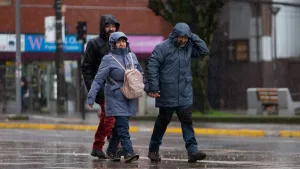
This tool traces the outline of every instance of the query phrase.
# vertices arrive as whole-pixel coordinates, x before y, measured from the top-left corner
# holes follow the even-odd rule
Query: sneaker
[[[139,155],[133,152],[134,153],[127,153],[124,157],[125,163],[130,163],[134,161],[137,161],[139,159]]]
[[[119,156],[118,157],[116,153],[108,152],[107,153],[107,158],[111,160],[112,161],[120,161],[120,157]]]
[[[198,151],[199,152],[192,153],[188,155],[188,162],[193,163],[198,161],[196,160],[202,160],[206,158],[206,154],[204,152]]]
[[[98,159],[107,159],[106,155],[105,154],[102,150],[97,150],[93,149],[91,153],[91,156],[96,157],[98,157]]]
[[[156,161],[157,162],[161,161],[161,159],[160,155],[158,151],[153,151],[155,152],[149,152],[148,154],[148,158],[152,161]]]

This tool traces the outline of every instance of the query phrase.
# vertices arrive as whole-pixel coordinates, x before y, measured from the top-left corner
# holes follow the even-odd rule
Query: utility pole
[[[21,50],[21,26],[20,22],[21,18],[20,5],[20,0],[16,0],[15,11],[16,9],[16,60],[15,64],[16,68],[16,89],[16,95],[17,113],[20,114],[21,114],[22,110],[21,95],[21,85],[22,69]]]
[[[273,32],[273,51],[274,57],[273,64],[274,80],[274,87],[278,87],[278,81],[277,77],[278,75],[277,71],[278,73],[277,62],[277,39],[276,24],[277,24],[276,21],[276,17],[277,13],[281,10],[280,9],[279,7],[270,7],[270,9],[272,14]]]
[[[84,88],[85,88],[82,77],[81,68],[81,63],[83,59],[84,55],[84,51],[85,41],[83,41],[82,46],[82,55],[80,59],[78,59],[77,63],[78,67],[78,71],[79,77],[78,75],[79,91],[79,110],[81,113],[83,121],[84,119],[85,121],[85,95],[84,90],[85,92]]]
[[[63,113],[65,112],[66,92],[64,68],[63,51],[62,29],[62,0],[55,0],[54,6],[55,10],[55,14],[56,18],[55,20],[56,26],[56,46],[55,61],[57,80],[57,98],[56,107],[57,113]]]
[[[77,62],[78,64],[78,78],[79,90],[80,88],[78,95],[79,93],[79,110],[82,114],[82,119],[85,120],[85,110],[84,105],[85,107],[84,87],[85,87],[82,79],[81,68],[81,62],[84,56],[84,48],[86,43],[87,29],[87,22],[85,21],[78,21],[76,28],[77,32],[77,41],[82,43],[82,55],[80,59],[79,58]]]

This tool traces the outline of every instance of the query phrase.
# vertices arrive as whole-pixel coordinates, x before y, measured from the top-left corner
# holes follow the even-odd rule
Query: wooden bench
[[[295,113],[300,111],[300,101],[294,101],[291,96],[290,92],[288,88],[248,88],[247,91],[247,104],[248,108],[247,113],[249,115],[262,115],[275,114],[282,117],[292,117],[298,114]]]
[[[257,88],[257,99],[259,100],[262,105],[264,109],[264,115],[266,115],[270,113],[275,114],[279,113],[278,112],[279,99],[278,94],[278,89],[276,88]]]

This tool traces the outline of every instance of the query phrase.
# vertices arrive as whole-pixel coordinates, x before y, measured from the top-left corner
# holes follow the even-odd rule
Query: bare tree
[[[217,17],[220,10],[224,4],[223,0],[149,0],[148,7],[153,10],[155,14],[163,17],[167,21],[174,25],[179,22],[184,22],[188,24],[193,32],[206,42],[209,47],[213,39],[213,34],[217,26]],[[208,71],[208,55],[200,60],[193,60],[192,63],[193,77],[194,99],[194,106],[195,110],[203,112],[207,112],[209,108],[207,97]]]

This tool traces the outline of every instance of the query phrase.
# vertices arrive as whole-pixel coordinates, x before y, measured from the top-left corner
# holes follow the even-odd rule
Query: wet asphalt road
[[[123,161],[119,162],[112,162],[107,160],[101,161],[90,156],[91,146],[92,145],[94,132],[74,131],[48,131],[26,130],[0,129],[0,169],[36,169],[47,168],[76,169],[91,168],[95,169],[110,168],[116,169],[117,168],[142,168],[159,169],[168,168],[172,169],[187,168],[191,169],[198,168],[214,168],[219,169],[230,168],[241,169],[245,168],[258,169],[283,169],[287,168],[300,169],[300,139],[288,138],[283,139],[277,138],[253,138],[231,137],[201,136],[197,136],[197,140],[199,144],[199,148],[205,151],[209,155],[205,160],[197,163],[188,163],[183,141],[181,135],[174,135],[166,134],[161,149],[163,160],[159,163],[150,162],[147,157],[150,133],[131,133],[135,151],[140,154],[140,160],[127,165]]]

